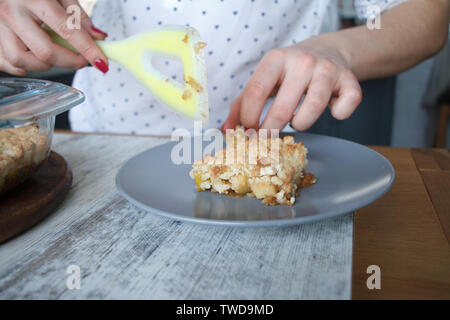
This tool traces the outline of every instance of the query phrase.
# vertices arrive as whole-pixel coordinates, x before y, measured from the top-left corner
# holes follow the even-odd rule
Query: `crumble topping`
[[[33,124],[25,127],[5,129],[0,129],[0,193],[19,184],[24,180],[46,159],[48,150],[47,141],[47,136],[40,132],[38,125]]]
[[[211,190],[211,192],[240,197],[246,195],[258,198],[266,205],[293,205],[300,189],[315,183],[314,175],[305,173],[307,166],[307,150],[302,142],[296,143],[291,135],[282,138],[249,137],[241,126],[227,133],[227,149],[218,151],[214,156],[208,154],[201,160],[194,163],[189,175],[194,179],[197,191]]]
[[[204,42],[200,41],[196,43],[194,47],[194,50],[196,53],[200,53],[201,50],[207,46],[208,45]]]
[[[203,90],[202,86],[191,76],[190,77],[189,75],[187,80],[185,80],[187,84],[189,84],[193,90],[194,90],[198,93],[202,92]]]
[[[182,99],[185,100],[186,100],[192,96],[192,92],[188,90],[185,90],[182,95]]]

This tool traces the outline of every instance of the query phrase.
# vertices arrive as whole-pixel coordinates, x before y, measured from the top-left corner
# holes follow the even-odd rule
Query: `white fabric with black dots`
[[[93,11],[93,21],[95,25],[109,34],[108,40],[119,40],[150,29],[155,26],[169,24],[188,25],[196,28],[207,45],[204,50],[207,64],[210,111],[210,120],[208,128],[219,128],[226,119],[231,102],[240,94],[263,55],[271,49],[288,46],[323,32],[335,31],[339,28],[338,9],[336,0],[139,0],[98,0]],[[193,122],[178,115],[155,98],[152,93],[137,80],[125,69],[111,60],[110,70],[105,76],[92,67],[78,71],[74,80],[74,86],[86,93],[86,101],[70,111],[70,119],[72,130],[90,132],[108,132],[140,134],[169,135],[177,128],[193,129]],[[405,0],[354,0],[358,14],[363,18],[371,15],[365,10],[376,3],[383,11]],[[181,64],[163,58],[153,60],[154,66],[177,81],[182,79]]]

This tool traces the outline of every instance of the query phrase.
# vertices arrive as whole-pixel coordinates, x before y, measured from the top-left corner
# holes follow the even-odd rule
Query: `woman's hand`
[[[0,70],[14,75],[23,76],[29,71],[45,71],[54,66],[59,66],[74,69],[79,69],[90,63],[94,65],[104,73],[108,71],[108,61],[106,57],[93,40],[103,40],[107,34],[95,28],[87,15],[82,9],[77,0],[0,0]],[[70,43],[81,54],[76,54],[68,49],[55,44],[40,26],[44,23]],[[65,12],[70,5],[78,5],[81,11],[80,29],[71,28],[66,24],[71,16]]]
[[[282,129],[288,124],[298,130],[306,130],[314,124],[329,104],[332,115],[337,119],[346,119],[351,115],[360,103],[362,98],[361,88],[357,79],[342,56],[333,48],[324,43],[318,38],[312,38],[301,43],[284,48],[271,50],[263,57],[241,95],[232,103],[230,113],[221,130],[232,129],[239,123],[248,128],[271,129]],[[261,114],[266,101],[271,95],[276,97],[260,127],[259,125]],[[298,111],[295,112],[304,94],[306,95]]]

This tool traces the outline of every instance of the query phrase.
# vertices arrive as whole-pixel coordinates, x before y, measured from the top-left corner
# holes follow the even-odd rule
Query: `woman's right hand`
[[[90,19],[80,6],[77,0],[0,0],[0,69],[12,75],[23,76],[29,71],[46,71],[55,66],[77,69],[81,68],[90,63],[104,73],[108,72],[108,59],[97,45],[94,40],[104,40],[108,34],[94,27]],[[80,53],[77,54],[64,47],[54,44],[46,32],[40,27],[45,24],[73,46]],[[74,5],[79,6],[81,11],[79,29],[69,27],[67,23],[71,16],[66,12],[68,7]]]

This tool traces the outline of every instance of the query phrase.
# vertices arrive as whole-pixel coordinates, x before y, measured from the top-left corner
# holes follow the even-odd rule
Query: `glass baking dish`
[[[0,195],[24,182],[44,163],[50,152],[56,115],[66,111],[84,101],[84,94],[78,90],[62,84],[41,80],[18,78],[0,78]]]

